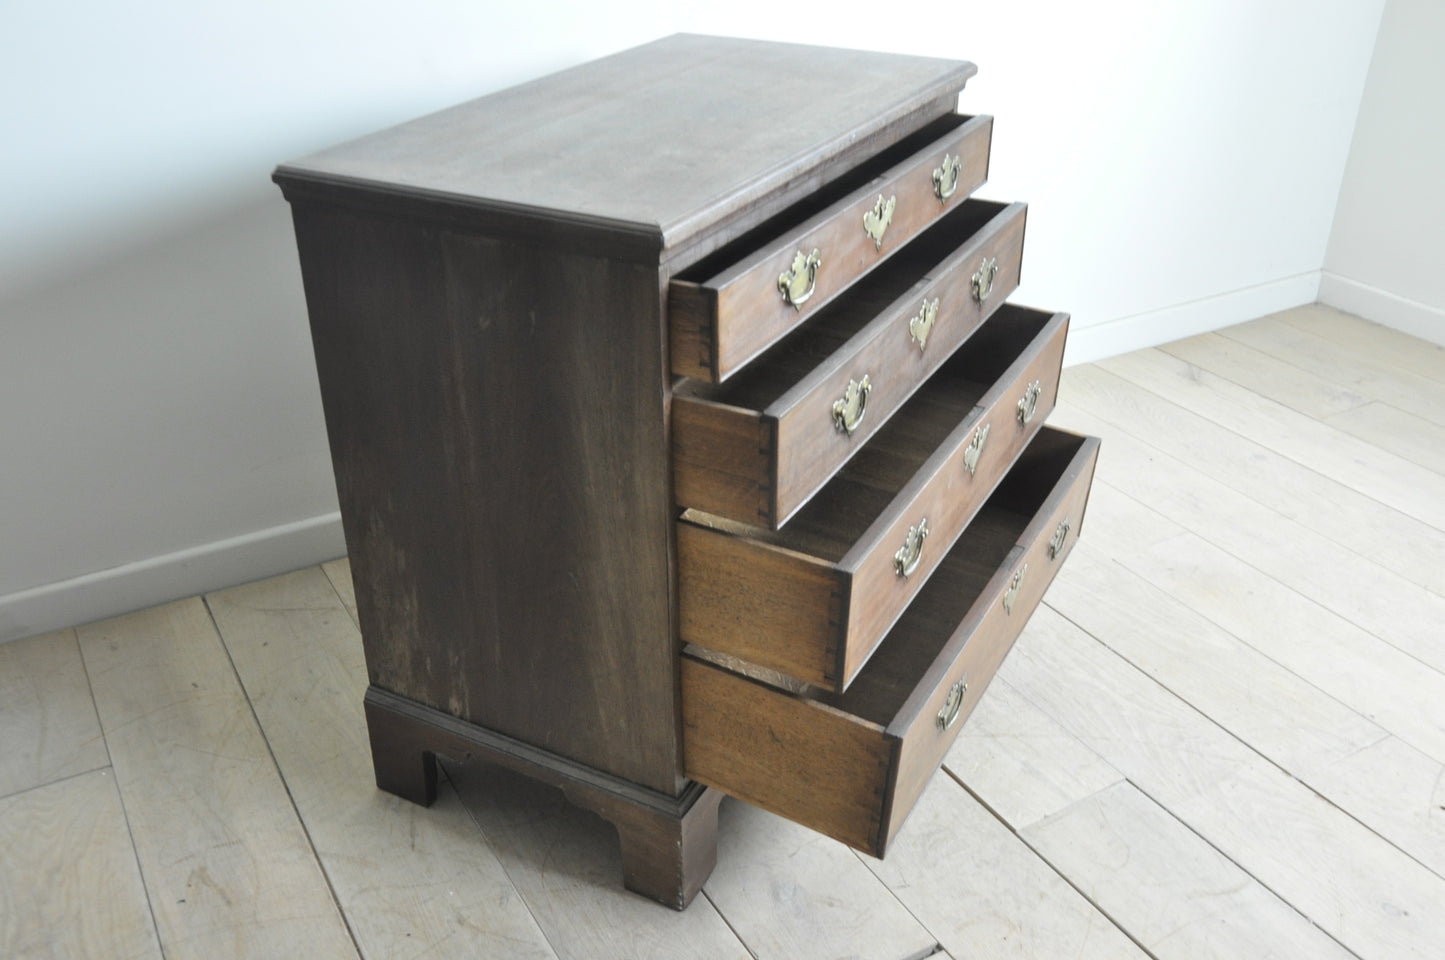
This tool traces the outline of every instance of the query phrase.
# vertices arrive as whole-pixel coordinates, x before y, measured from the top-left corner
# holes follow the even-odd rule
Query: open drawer
[[[806,507],[779,531],[744,525],[695,510],[686,510],[678,521],[679,629],[681,640],[782,672],[811,685],[840,691],[845,688],[969,522],[1054,405],[1068,317],[1006,304],[976,332]]]
[[[815,194],[811,200],[784,213],[677,275],[668,286],[671,368],[675,374],[719,383],[885,260],[945,212],[954,208],[986,179],[993,119],[951,115],[940,118]]]
[[[687,776],[794,820],[866,852],[881,857],[1061,565],[1081,527],[1099,441],[1045,428],[1027,449],[845,694],[819,693],[736,661],[686,647],[682,661],[684,763]]]
[[[685,380],[675,388],[672,412],[674,495],[676,503],[745,523],[780,527],[875,433],[1002,302],[1019,283],[1027,207],[972,200],[962,203],[896,257],[724,385]]]

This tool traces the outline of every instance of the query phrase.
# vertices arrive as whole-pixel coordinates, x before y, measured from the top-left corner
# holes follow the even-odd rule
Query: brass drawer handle
[[[1029,424],[1035,414],[1041,391],[1041,381],[1035,380],[1027,385],[1023,396],[1017,403],[1017,417],[1021,425],[1025,426]]]
[[[1055,560],[1061,552],[1071,528],[1071,519],[1066,517],[1059,524],[1049,542],[1047,550],[1049,561]]]
[[[815,248],[806,256],[801,250],[797,251],[790,268],[779,276],[777,285],[784,301],[798,310],[814,294],[817,273],[821,265],[819,251]]]
[[[896,204],[896,196],[891,196],[886,199],[880,194],[873,209],[864,213],[863,218],[864,233],[875,242],[875,251],[880,250],[883,237],[890,223]]]
[[[967,677],[966,675],[950,687],[944,704],[936,718],[937,725],[942,730],[948,730],[956,723],[960,714],[964,696],[968,689]]]
[[[933,170],[932,177],[935,194],[941,203],[945,203],[956,191],[961,173],[961,164],[959,156],[946,154],[940,166]]]
[[[909,324],[909,331],[910,339],[918,344],[921,353],[924,349],[926,341],[937,318],[939,306],[939,299],[935,298],[931,301],[925,299],[917,316],[910,319]]]
[[[924,541],[929,533],[926,516],[917,525],[910,528],[903,545],[894,556],[895,571],[898,576],[906,578],[914,572],[920,563]]]
[[[978,464],[990,431],[990,424],[986,423],[977,429],[971,441],[963,454],[964,465],[971,476],[975,475]]]
[[[989,297],[998,272],[996,257],[986,257],[982,262],[979,268],[971,277],[971,285],[973,298],[980,303],[985,302]]]
[[[1010,616],[1029,566],[1025,563],[1014,575],[1009,586],[1003,594],[1002,603],[1006,613]]]
[[[832,405],[832,414],[836,429],[850,436],[861,423],[865,415],[867,399],[872,388],[869,376],[865,374],[859,381],[850,380],[843,396]]]

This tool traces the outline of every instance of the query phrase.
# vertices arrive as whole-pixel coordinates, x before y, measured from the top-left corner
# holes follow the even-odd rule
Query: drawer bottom
[[[688,776],[881,857],[1057,571],[1081,525],[1099,441],[1045,428],[1027,449],[847,690],[838,695],[808,688],[783,689],[744,673],[766,673],[716,664],[705,652],[689,646],[682,660],[684,762]]]

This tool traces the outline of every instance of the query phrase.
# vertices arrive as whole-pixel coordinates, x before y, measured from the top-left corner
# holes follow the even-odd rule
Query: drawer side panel
[[[779,693],[744,677],[686,656],[682,657],[683,732],[684,766],[690,777],[866,851],[873,852],[880,829],[884,798],[896,744],[874,725],[816,703]]]
[[[674,396],[672,411],[674,498],[679,505],[696,508],[747,523],[768,525],[771,521],[774,424],[760,419],[755,412],[690,397]]]
[[[681,520],[677,523],[680,633],[682,641],[733,655],[817,685],[829,685],[840,636],[839,621],[844,591],[836,573],[823,563],[794,552],[743,539],[728,532]]]
[[[1086,438],[1041,510],[1021,536],[1018,546],[984,591],[983,596],[954,636],[967,638],[955,660],[928,689],[926,700],[916,695],[900,714],[901,723],[889,726],[902,737],[900,759],[886,822],[887,833],[880,839],[880,848],[886,849],[1032,615],[1075,542],[1090,488],[1098,449],[1098,440]],[[945,729],[939,721],[952,687],[961,681],[967,684],[956,719]],[[1061,522],[1069,520],[1068,535],[1059,541],[1059,549],[1051,550],[1051,541]],[[1003,600],[1020,570],[1023,576],[1007,608]]]

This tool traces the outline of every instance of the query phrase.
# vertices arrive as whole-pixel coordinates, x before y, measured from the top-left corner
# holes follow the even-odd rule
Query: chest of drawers
[[[421,803],[435,797],[435,756],[486,759],[555,785],[617,826],[628,887],[681,908],[715,863],[717,802],[725,791],[881,856],[1071,546],[1081,523],[1098,442],[1041,427],[1054,399],[1068,318],[1002,302],[1019,280],[1026,208],[969,198],[987,175],[992,120],[954,114],[971,63],[680,35],[504,91],[279,167],[274,177],[290,200],[369,675],[366,706],[378,786]]]

